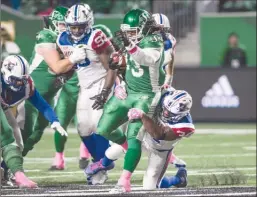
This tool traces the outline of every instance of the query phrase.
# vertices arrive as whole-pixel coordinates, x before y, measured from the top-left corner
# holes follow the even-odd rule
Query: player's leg
[[[77,126],[79,135],[80,135],[83,142],[87,148],[89,152],[93,158],[94,161],[99,161],[103,156],[106,149],[108,148],[109,144],[108,140],[104,139],[103,137],[96,134],[95,133],[98,122],[102,114],[102,110],[93,110],[92,106],[94,102],[94,101],[90,99],[92,97],[98,94],[102,87],[104,83],[104,78],[91,86],[86,88],[82,86],[80,88],[77,105]],[[98,145],[96,143],[100,142]]]
[[[160,188],[168,188],[172,186],[179,187],[186,187],[187,185],[187,174],[186,165],[183,160],[181,160],[174,155],[172,150],[172,152],[170,154],[169,164],[171,160],[172,162],[173,160],[173,166],[174,164],[177,169],[178,167],[178,170],[175,176],[167,176],[163,177],[163,178],[159,185]],[[175,157],[172,159],[170,158]]]
[[[22,154],[24,156],[31,150],[32,150],[34,144],[33,143],[29,141],[29,137],[33,132],[38,116],[38,112],[36,108],[28,101],[26,101],[17,106],[17,115],[16,119],[21,130],[22,137],[24,145],[24,148]]]
[[[186,162],[183,160],[179,158],[175,155],[173,151],[172,150],[171,155],[169,162],[171,164],[175,167],[178,168],[182,168],[180,167],[186,168]]]
[[[4,111],[8,122],[11,127],[13,130],[14,137],[18,146],[19,146],[20,150],[22,151],[24,147],[23,141],[20,128],[11,109],[9,109]]]
[[[71,88],[69,84],[65,84],[62,89],[58,98],[58,100],[55,109],[56,114],[63,128],[66,130],[70,122],[74,116],[76,112],[77,94],[73,94],[73,90],[70,90]],[[59,132],[56,131],[54,135],[54,139],[56,152],[54,161],[52,165],[51,170],[55,170],[59,169],[60,170],[64,169],[64,151],[65,145],[67,138],[66,136],[61,136]],[[77,86],[73,88],[80,89]]]
[[[9,124],[3,111],[1,107],[0,111],[1,123],[1,133],[0,138],[2,155],[4,162],[5,160],[6,165],[11,171],[14,174],[15,178],[16,184],[21,187],[27,187],[32,188],[38,186],[33,182],[27,178],[23,172],[23,159],[22,154],[20,149],[17,145],[14,138],[13,133],[13,131]]]
[[[111,146],[106,150],[104,158],[101,159],[100,168],[99,170],[101,170],[101,165],[102,167],[102,169],[106,170],[107,168],[111,168],[110,167],[114,161],[122,157],[126,153],[127,149],[128,148],[126,143],[123,144],[123,146],[116,143],[110,142]],[[126,122],[118,128],[119,132],[121,132],[125,133],[127,131],[128,123],[129,122]]]
[[[33,149],[35,144],[37,144],[40,140],[42,136],[45,129],[49,124],[48,120],[42,115],[44,114],[39,113],[35,107],[33,105],[32,107],[34,108],[33,111],[36,110],[37,112],[37,119],[35,120],[33,120],[33,130],[29,137],[25,140],[24,141],[24,146],[23,155],[25,156],[29,151]],[[58,90],[55,90],[48,93],[42,95],[43,97],[50,106],[53,107],[54,105],[54,97],[56,94]],[[29,116],[28,111],[25,111],[25,117]],[[31,125],[29,125],[27,126],[31,128]],[[26,126],[27,120],[25,119],[26,120],[25,125]],[[26,129],[26,127],[24,128]],[[26,110],[26,107],[25,108]]]
[[[159,185],[161,180],[165,173],[168,166],[170,153],[172,151],[166,151],[160,152],[162,151],[153,150],[149,149],[148,151],[150,151],[149,153],[148,160],[147,169],[144,175],[143,182],[143,188],[149,190],[158,188]]]
[[[127,135],[128,149],[125,156],[124,162],[124,166],[122,174],[118,182],[117,188],[121,189],[121,190],[129,192],[131,188],[130,187],[130,182],[131,176],[137,165],[141,157],[141,151],[142,153],[141,146],[141,139],[140,135],[143,129],[142,128],[143,125],[141,120],[136,120],[134,121],[129,123],[127,131]],[[159,100],[160,96],[160,94],[153,95],[149,95],[131,94],[133,95],[129,95],[134,98],[134,100],[133,107],[141,109],[146,113],[153,110],[157,104]]]

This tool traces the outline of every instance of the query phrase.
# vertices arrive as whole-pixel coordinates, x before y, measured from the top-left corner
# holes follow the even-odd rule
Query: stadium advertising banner
[[[173,84],[176,89],[185,89],[192,95],[193,101],[192,113],[194,121],[220,121],[224,122],[231,121],[256,121],[256,68],[238,69],[228,69],[212,68],[186,69],[182,68],[180,69],[175,69],[174,81]]]

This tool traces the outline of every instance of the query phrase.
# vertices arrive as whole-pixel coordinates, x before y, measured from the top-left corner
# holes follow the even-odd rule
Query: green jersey
[[[164,59],[164,53],[163,42],[161,36],[157,35],[151,35],[144,37],[138,45],[141,49],[155,49],[161,52],[161,56],[156,63],[150,66],[140,65],[135,61],[133,59],[132,55],[128,54],[126,56],[126,62],[127,64],[125,78],[127,86],[127,91],[133,93],[155,93],[159,90],[161,85],[164,83],[165,75],[165,74],[162,68],[163,63]]]
[[[41,47],[56,48],[56,44],[57,34],[54,32],[47,29],[44,29],[37,33],[35,46],[30,61],[30,74],[32,77],[34,81],[35,85],[41,94],[43,95],[48,92],[52,90],[55,92],[57,88],[54,88],[54,84],[57,76],[56,74],[52,72],[47,64],[44,60],[43,56],[36,52]]]

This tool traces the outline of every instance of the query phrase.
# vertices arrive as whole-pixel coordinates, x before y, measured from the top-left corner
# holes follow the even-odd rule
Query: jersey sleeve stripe
[[[195,129],[194,125],[191,123],[176,123],[178,124],[170,125],[168,125],[172,128],[190,128]]]

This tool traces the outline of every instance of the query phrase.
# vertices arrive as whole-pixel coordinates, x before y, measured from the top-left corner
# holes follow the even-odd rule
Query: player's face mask
[[[87,22],[86,24],[74,25],[69,25],[68,28],[70,32],[72,37],[74,40],[78,40],[82,39],[85,33],[88,26]]]
[[[58,22],[57,24],[57,28],[59,33],[66,31],[66,26],[65,22]]]
[[[9,76],[8,81],[9,83],[8,84],[12,90],[16,91],[20,91],[24,89],[28,82],[28,77],[26,76],[22,76],[21,78],[14,76]]]

